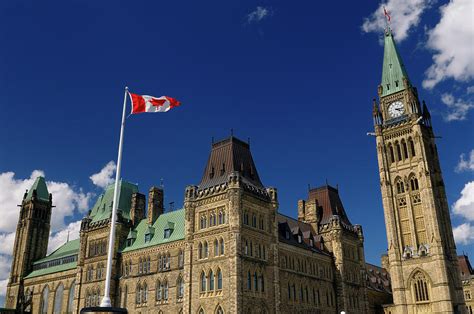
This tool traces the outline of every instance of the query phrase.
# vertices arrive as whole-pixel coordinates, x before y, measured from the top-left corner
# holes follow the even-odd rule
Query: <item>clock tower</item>
[[[391,276],[393,304],[386,306],[386,313],[464,313],[465,308],[461,282],[459,276],[457,257],[448,206],[430,114],[425,103],[420,104],[417,90],[411,83],[401,58],[397,50],[390,28],[384,32],[384,54],[381,84],[378,87],[379,104],[374,98],[373,111],[381,189],[388,244],[388,270]]]

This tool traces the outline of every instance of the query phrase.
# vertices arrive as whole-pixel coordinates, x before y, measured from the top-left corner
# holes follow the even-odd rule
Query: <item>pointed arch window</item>
[[[169,292],[169,288],[168,281],[165,281],[164,283],[163,298],[165,301],[168,300]]]
[[[62,283],[60,283],[56,290],[54,297],[54,314],[58,313],[58,314],[62,313],[62,304],[64,291],[64,287]]]
[[[413,277],[413,288],[415,296],[415,301],[418,302],[426,302],[430,300],[429,287],[428,282],[425,276],[422,272],[417,272]]]
[[[180,276],[179,276],[177,284],[177,294],[178,298],[183,298],[184,294],[184,281],[182,277]]]
[[[221,237],[220,242],[220,255],[224,255],[225,251],[224,253],[224,241]]]
[[[205,314],[204,310],[201,308],[198,313],[199,314]]]
[[[216,310],[216,314],[224,314],[224,312],[221,306],[219,305]]]
[[[209,274],[208,278],[209,276],[209,291],[213,291],[214,289],[214,274],[212,270],[210,270]]]
[[[199,259],[202,259],[203,257],[203,247],[202,243],[199,243],[198,248],[198,255]]]
[[[214,256],[219,256],[219,244],[217,239],[215,239],[214,242]]]
[[[250,290],[251,290],[252,287],[251,282],[251,276],[250,271],[248,271],[247,282],[247,289]]]
[[[414,143],[412,138],[410,137],[408,140],[409,145],[410,149],[411,157],[417,156],[416,155],[416,153]]]
[[[404,184],[402,180],[400,178],[396,180],[396,182],[397,194],[401,194],[405,192]]]
[[[217,289],[220,290],[222,289],[222,273],[220,269],[218,269],[217,272]]]
[[[405,159],[408,159],[409,155],[408,157],[408,148],[406,143],[405,140],[402,140],[402,144],[403,156]]]
[[[156,284],[156,299],[157,301],[161,301],[162,299],[162,288],[163,288],[161,283],[159,279]]]
[[[49,289],[47,285],[43,290],[41,300],[41,313],[47,314],[48,312],[48,306],[49,306],[48,302],[49,294]]]
[[[207,241],[205,242],[204,243],[204,258],[207,258],[209,255],[209,250]]]
[[[419,188],[418,181],[416,177],[412,177],[410,180],[411,189],[412,191],[416,191],[420,189]]]
[[[255,291],[258,291],[259,287],[258,282],[258,276],[256,270],[254,273],[254,287]]]
[[[179,250],[178,259],[178,266],[179,268],[183,268],[184,266],[184,252],[183,250]]]
[[[401,148],[399,142],[396,142],[397,159],[397,161],[402,161],[402,157]]]
[[[206,275],[204,271],[202,271],[201,276],[201,292],[205,292],[207,288],[207,280]]]
[[[73,312],[73,304],[75,293],[75,282],[73,282],[70,287],[69,290],[68,296],[67,311],[68,314],[72,314]]]
[[[394,151],[392,144],[389,144],[388,148],[389,148],[390,163],[394,163],[395,162],[395,158]]]

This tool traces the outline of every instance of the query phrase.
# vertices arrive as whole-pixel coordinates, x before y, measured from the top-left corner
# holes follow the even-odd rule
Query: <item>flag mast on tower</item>
[[[126,114],[127,96],[129,96],[131,101],[132,107],[131,114],[136,114],[144,112],[166,112],[175,107],[179,106],[181,103],[172,97],[166,96],[157,97],[133,94],[128,91],[128,87],[125,87],[120,134],[117,162],[116,176],[115,181],[113,201],[111,218],[110,219],[110,231],[108,247],[106,277],[104,295],[101,302],[100,307],[111,307],[110,289],[112,266],[112,261],[114,253],[115,239],[115,231],[118,207],[118,202],[120,195],[121,166],[123,145],[123,140]]]

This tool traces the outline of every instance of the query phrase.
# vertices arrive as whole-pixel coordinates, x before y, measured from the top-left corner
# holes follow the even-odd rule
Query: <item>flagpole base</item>
[[[104,296],[101,302],[100,307],[111,307],[111,302],[110,297],[106,296]]]

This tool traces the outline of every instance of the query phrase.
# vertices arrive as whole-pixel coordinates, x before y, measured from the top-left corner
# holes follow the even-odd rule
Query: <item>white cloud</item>
[[[257,6],[257,8],[246,16],[247,21],[249,24],[259,22],[265,18],[271,15],[271,12],[269,8],[266,8],[261,6]]]
[[[370,17],[364,19],[362,30],[365,32],[373,32],[380,33],[386,28],[386,19],[384,13],[384,7],[387,10],[391,17],[391,28],[393,32],[395,40],[400,42],[407,38],[410,30],[418,25],[422,14],[429,6],[432,0],[388,0],[388,1],[380,3],[379,7],[372,13]]]
[[[448,122],[453,121],[465,120],[470,110],[474,108],[474,104],[470,101],[465,100],[460,98],[455,98],[452,94],[448,93],[444,93],[441,97],[441,101],[448,107],[448,111],[446,115],[444,115],[444,119]]]
[[[470,221],[474,221],[474,181],[466,183],[461,193],[461,197],[453,204],[453,213],[462,216]]]
[[[470,153],[468,158],[467,160],[465,154],[461,154],[460,156],[460,160],[456,168],[456,172],[469,171],[474,171],[474,148]]]
[[[474,5],[472,0],[452,0],[448,3],[440,8],[441,17],[439,22],[432,30],[428,32],[428,38],[427,47],[435,51],[433,58],[434,63],[426,70],[426,77],[422,84],[424,88],[431,89],[441,81],[448,78],[452,78],[458,81],[467,81],[474,78]]]
[[[17,179],[14,172],[8,172],[0,173],[0,214],[2,218],[0,221],[0,234],[14,232],[18,221],[19,209],[17,205],[21,203],[25,191],[31,187],[38,176],[45,176],[43,171],[34,170],[28,179]],[[85,193],[81,190],[76,190],[67,183],[51,181],[46,181],[48,190],[53,196],[53,203],[56,207],[52,211],[51,228],[53,232],[65,226],[64,218],[72,215],[77,211],[81,213],[85,212],[88,208],[88,204],[92,194],[90,193]]]
[[[111,161],[105,165],[99,172],[94,174],[90,176],[91,181],[92,180],[93,184],[99,187],[104,188],[106,187],[115,181],[114,177],[113,176],[115,172],[116,168],[116,165],[114,161]]]
[[[0,243],[2,244],[0,247],[0,255],[2,254],[6,254],[11,255],[13,251],[15,236],[15,232],[10,232],[12,233],[0,233]]]
[[[468,223],[463,223],[453,229],[454,238],[456,242],[457,243],[467,245],[474,241],[474,226]]]

